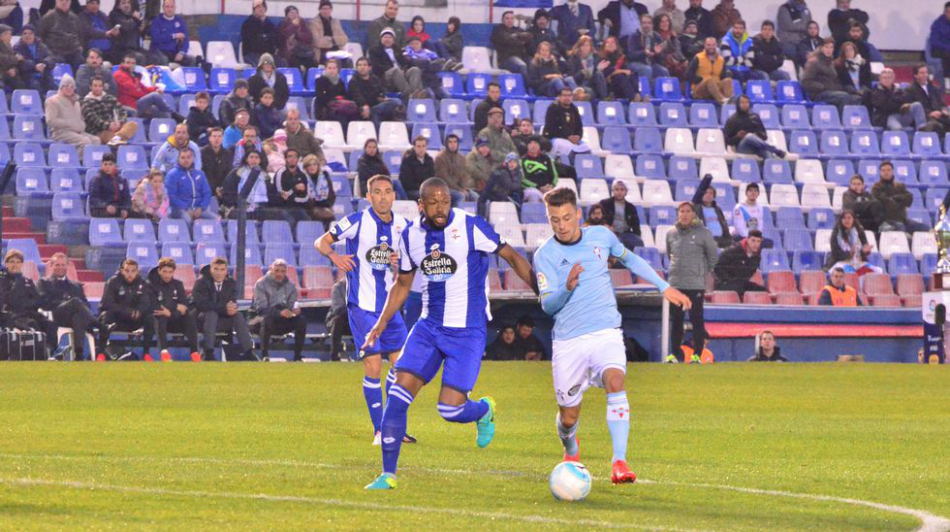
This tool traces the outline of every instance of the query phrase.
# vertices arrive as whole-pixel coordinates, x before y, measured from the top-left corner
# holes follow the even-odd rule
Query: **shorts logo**
[[[568,396],[572,397],[576,395],[579,392],[580,388],[580,384],[578,384],[574,386],[568,391]]]
[[[393,249],[390,245],[386,236],[382,236],[378,245],[369,249],[365,255],[365,259],[372,269],[380,271],[390,269],[390,259]]]
[[[455,274],[458,269],[458,263],[450,256],[439,250],[439,244],[432,244],[430,253],[423,258],[420,264],[420,269],[423,275],[428,281],[435,282],[443,282],[448,280]]]
[[[537,275],[537,281],[539,290],[544,290],[548,289],[548,283],[546,277],[543,273],[539,272]]]

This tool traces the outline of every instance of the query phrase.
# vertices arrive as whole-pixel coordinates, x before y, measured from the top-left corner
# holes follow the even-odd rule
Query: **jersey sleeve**
[[[346,240],[354,238],[357,232],[362,214],[362,212],[357,212],[345,217],[333,224],[329,232],[335,241]]]
[[[572,295],[566,288],[561,286],[556,264],[556,258],[552,256],[553,251],[549,248],[542,247],[535,253],[534,264],[539,292],[540,303],[544,312],[553,316],[562,309]]]
[[[474,216],[474,223],[472,229],[474,250],[489,253],[495,253],[505,245],[505,241],[483,217],[479,216]]]
[[[397,249],[399,256],[399,269],[401,273],[409,273],[416,270],[417,266],[412,259],[410,252],[409,237],[410,231],[408,226],[403,231],[399,240]]]

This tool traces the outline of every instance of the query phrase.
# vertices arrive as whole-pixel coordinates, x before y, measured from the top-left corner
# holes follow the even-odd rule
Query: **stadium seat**
[[[323,148],[331,148],[344,149],[348,148],[340,122],[334,121],[318,121],[314,128],[313,134],[324,141]],[[374,130],[376,128],[369,128]]]
[[[186,90],[190,92],[195,92],[204,91],[208,89],[206,82],[204,71],[197,67],[182,67],[181,69],[185,83]]]
[[[395,150],[396,151],[406,151],[411,145],[405,124],[401,122],[381,122],[378,139],[380,150],[385,151]]]
[[[81,166],[85,168],[94,168],[98,169],[100,167],[102,156],[107,153],[111,153],[111,149],[109,146],[99,145],[86,145],[83,149]]]
[[[224,243],[226,239],[220,222],[216,220],[208,220],[200,219],[194,221],[193,234],[194,243]]]
[[[807,110],[804,105],[794,104],[789,104],[782,107],[782,124],[785,129],[793,130],[802,129],[810,129],[811,126],[808,115]]]
[[[788,150],[785,134],[783,131],[776,129],[769,129],[766,131],[767,135],[767,142],[778,149],[787,152]]]
[[[197,245],[195,255],[196,266],[201,267],[208,264],[217,257],[228,258],[224,242],[208,242],[202,242]]]
[[[939,157],[942,155],[940,147],[939,139],[936,133],[932,132],[923,132],[919,131],[914,134],[913,149],[913,154],[928,157]]]
[[[215,94],[228,94],[233,88],[234,81],[238,78],[234,69],[229,67],[216,67],[211,69],[208,82],[209,91]]]
[[[793,306],[800,306],[804,305],[803,296],[797,292],[793,292],[791,293],[783,293],[775,294],[774,299],[774,305]]]
[[[603,126],[625,126],[626,124],[622,102],[612,101],[601,101],[597,107],[597,123]]]
[[[383,158],[391,174],[398,174],[400,168],[403,151],[397,150],[390,150],[383,153]]]
[[[814,128],[821,129],[838,129],[842,128],[837,107],[832,105],[818,104],[813,108],[812,115],[812,124]]]
[[[75,222],[84,221],[88,219],[83,210],[83,201],[78,193],[57,193],[53,195],[52,208],[52,220],[66,222]]]
[[[710,103],[694,103],[690,106],[689,115],[689,122],[691,126],[703,128],[718,128],[719,124],[715,106]]]
[[[818,156],[819,152],[816,138],[813,131],[807,130],[796,130],[791,133],[790,143],[789,148],[791,152],[796,153],[802,156],[810,157],[814,158]]]
[[[885,131],[882,136],[881,141],[881,153],[886,156],[891,157],[906,157],[910,156],[910,148],[907,136],[904,131]]]
[[[602,141],[602,147],[606,152],[625,154],[631,150],[632,140],[630,132],[626,127],[614,126],[609,126],[604,129]]]
[[[842,122],[844,127],[847,129],[872,129],[872,127],[868,113],[868,109],[862,105],[845,105],[843,111]]]
[[[267,243],[268,245],[276,243],[293,243],[294,239],[290,227],[286,221],[280,220],[265,220],[262,225],[262,233],[261,231],[262,242]]]
[[[470,46],[464,46],[462,53],[462,61],[464,68],[460,73],[464,75],[468,73],[482,73],[494,75],[505,73],[506,71],[494,68],[491,63],[491,53],[490,49],[486,47]]]
[[[799,282],[800,292],[805,296],[813,295],[817,296],[828,283],[825,272],[818,270],[805,270],[800,272],[799,277]]]
[[[873,184],[879,180],[879,166],[881,162],[880,160],[866,159],[860,159],[856,167],[858,175],[859,173],[865,180],[868,191],[872,188]]]
[[[659,111],[659,120],[661,126],[672,127],[687,127],[688,125],[686,110],[682,103],[674,102],[675,103],[667,102],[660,104]]]
[[[916,221],[930,227],[933,225],[933,220],[927,209],[922,207],[912,207],[907,209],[907,215],[908,219]]]
[[[284,242],[278,243],[266,241],[263,266],[267,267],[278,259],[282,259],[287,262],[288,266],[297,268],[297,262],[293,244],[289,242]]]
[[[752,112],[758,114],[764,126],[768,129],[778,129],[781,127],[780,118],[780,114],[775,105],[769,104],[757,103],[752,107]]]
[[[45,171],[41,168],[35,167],[23,167],[16,170],[16,195],[21,196],[46,197],[51,193]]]
[[[745,93],[753,103],[758,102],[765,102],[774,100],[770,82],[766,80],[749,80],[746,84],[746,88]]]
[[[246,244],[244,256],[245,262],[245,266],[262,266],[263,262],[263,258],[260,251],[260,247],[258,243],[250,241],[250,238]],[[237,254],[238,246],[232,245],[230,249],[229,262],[232,266],[237,264]]]
[[[680,84],[679,79],[671,77],[658,77],[654,80],[653,95],[655,101],[675,101],[682,100],[683,96]]]
[[[464,101],[459,99],[446,98],[439,102],[439,116],[442,122],[449,123],[455,123],[466,124],[469,122],[466,116],[466,106]]]
[[[140,219],[127,219],[124,225],[124,240],[129,243],[134,242],[139,242],[154,243],[157,241],[154,229],[150,220]]]
[[[801,209],[796,207],[779,207],[776,213],[775,219],[776,225],[784,230],[791,229],[805,229],[805,223],[803,214]],[[792,249],[785,248],[790,251]]]
[[[799,183],[812,183],[825,184],[825,179],[824,172],[822,168],[821,161],[814,159],[801,159],[796,162],[795,169],[795,181]]]
[[[667,175],[665,165],[661,156],[657,155],[641,155],[636,158],[636,176],[651,179],[666,179]]]
[[[635,102],[630,104],[629,113],[629,122],[632,126],[641,127],[656,127],[658,124],[654,107],[651,103],[641,102]]]
[[[185,265],[194,266],[194,258],[191,247],[187,242],[163,242],[161,250],[161,257],[170,257],[176,262],[178,266]],[[175,268],[178,269],[184,269],[194,271],[193,268]]]
[[[47,137],[44,129],[43,118],[38,116],[24,115],[18,115],[14,117],[13,126],[13,139],[19,141],[46,142]]]
[[[921,232],[920,231],[913,233],[911,246],[913,254],[918,260],[923,258],[924,254],[937,253],[938,249],[936,239],[933,232]]]
[[[651,226],[666,225],[675,225],[677,218],[677,212],[675,208],[671,206],[654,206],[649,209],[649,218]]]
[[[478,98],[484,98],[487,93],[487,86],[492,81],[492,77],[490,74],[482,73],[468,73],[466,84],[466,93],[471,96],[475,96]],[[473,109],[476,104],[476,102],[473,102]]]
[[[892,276],[896,276],[902,274],[915,274],[919,273],[918,270],[917,260],[913,254],[907,253],[893,253],[888,261],[887,272]]]
[[[47,167],[43,149],[38,143],[20,142],[14,145],[13,162],[20,167]]]
[[[742,299],[742,304],[753,305],[771,305],[772,303],[771,298],[768,293],[751,291],[749,292],[745,292]]]
[[[553,235],[553,230],[548,222],[546,220],[542,223],[531,223],[525,225],[526,229],[525,243],[527,251],[532,251],[536,249],[550,237]]]
[[[778,159],[768,159],[763,162],[763,180],[767,183],[773,183],[792,184],[792,173],[790,165],[787,161]]]
[[[50,181],[50,190],[55,193],[64,192],[80,193],[83,192],[83,183],[76,168],[71,168],[55,167],[51,170]]]
[[[820,149],[821,155],[830,156],[845,157],[850,155],[848,147],[847,137],[843,131],[839,130],[825,130],[821,132]]]
[[[508,126],[512,126],[515,120],[519,120],[523,118],[531,118],[530,109],[528,102],[522,99],[507,99],[502,102],[502,105],[505,112],[505,124]],[[583,117],[582,118],[582,122],[584,122]]]
[[[801,199],[801,205],[805,208],[830,208],[831,204],[827,189],[823,184],[805,184],[802,190]]]
[[[714,305],[739,305],[741,302],[737,293],[733,291],[714,291],[710,297],[710,303]]]
[[[941,161],[937,161],[925,160],[920,163],[919,180],[920,184],[930,186],[945,186],[948,184],[947,169],[946,164]]]
[[[720,181],[725,182],[730,180],[729,169],[725,159],[722,157],[704,156],[700,162],[699,175],[705,176],[708,175],[712,175],[714,182]]]
[[[875,156],[881,153],[876,134],[872,131],[855,131],[852,136],[851,143],[851,153],[855,155],[864,156]]]
[[[892,160],[895,178],[897,181],[909,186],[913,185],[918,183],[918,179],[916,167],[914,163],[908,160]]]
[[[587,101],[575,101],[574,104],[576,106],[581,117],[582,124],[585,126],[590,127],[596,126],[595,115],[591,103]],[[526,112],[525,117],[530,117]]]
[[[509,224],[515,224],[520,223],[516,206],[512,203],[508,202],[490,202],[488,210],[488,218],[492,225]]]
[[[678,179],[675,184],[674,200],[678,202],[684,202],[691,201],[693,196],[696,192],[700,184],[699,179]]]
[[[643,199],[646,205],[671,205],[674,203],[668,181],[648,180],[643,182]],[[655,222],[653,225],[657,225]]]
[[[603,170],[601,160],[598,156],[590,154],[577,154],[574,160],[574,167],[577,174],[577,178],[580,180],[588,178],[597,178],[602,179],[606,177]]]
[[[697,134],[696,139],[696,153],[704,155],[726,155],[726,148],[722,130],[718,129],[700,129]]]
[[[821,253],[816,251],[802,250],[793,251],[792,260],[792,272],[799,273],[810,271],[821,271],[823,267],[823,257]]]
[[[243,68],[247,65],[238,62],[233,45],[230,41],[209,41],[206,46],[207,60],[217,67],[236,68]]]
[[[757,162],[751,159],[736,159],[732,162],[731,173],[733,179],[748,183],[757,182],[761,181],[759,166]]]
[[[293,68],[281,67],[276,70],[284,76],[291,95],[300,96],[306,95],[308,92],[313,96],[313,91],[308,91],[304,84],[304,81],[301,72],[299,68]]]
[[[832,208],[812,208],[808,214],[808,228],[812,230],[825,229],[832,229],[836,222],[836,218]]]
[[[127,248],[126,258],[130,258],[135,259],[139,264],[140,271],[147,272],[157,265],[159,259],[155,243],[153,242],[129,242]]]
[[[534,224],[547,223],[547,218],[544,204],[540,202],[529,202],[522,205],[521,216],[521,221],[525,224]]]
[[[861,282],[864,293],[869,296],[884,295],[893,295],[894,293],[891,277],[887,274],[883,273],[868,273],[862,277]]]
[[[124,145],[118,147],[117,163],[122,170],[146,170],[150,167],[149,160],[142,146],[134,145]]]
[[[639,207],[643,204],[643,200],[639,186],[635,179],[628,177],[624,178],[615,178],[614,183],[619,181],[626,185],[627,189],[625,200]]]
[[[726,219],[731,222],[732,211],[736,203],[735,190],[730,183],[717,182],[713,181],[712,187],[716,190],[716,202],[724,212]]]
[[[670,160],[668,174],[669,178],[675,180],[699,180],[699,175],[696,163],[696,159],[690,157],[678,156],[673,156]]]
[[[19,89],[13,91],[10,102],[10,109],[14,115],[25,115],[42,116],[44,113],[43,99],[37,90],[29,90]]]
[[[907,273],[897,275],[896,290],[897,294],[903,297],[923,294],[924,288],[923,277],[919,274],[915,273]]]
[[[117,219],[97,218],[90,219],[89,234],[89,241],[91,246],[114,247],[125,247],[123,240]]]
[[[436,115],[435,102],[430,99],[412,99],[408,101],[407,110],[407,121],[412,122],[436,122]]]
[[[634,133],[634,152],[641,153],[662,153],[664,150],[664,144],[658,128],[652,127],[638,127]],[[690,147],[690,152],[692,151],[691,144],[692,144],[691,135],[689,135],[688,141],[684,135],[684,143],[689,143]]]
[[[148,137],[150,142],[160,144],[166,142],[169,136],[173,134],[176,124],[176,122],[172,119],[165,119],[157,118],[150,121]]]
[[[771,187],[769,195],[769,201],[772,206],[799,206],[799,200],[797,190],[794,185],[786,184],[776,184]]]
[[[443,146],[441,134],[438,125],[434,122],[427,123],[417,122],[413,125],[411,137],[413,140],[419,136],[425,137],[428,142],[428,150],[441,150]]]
[[[938,211],[948,191],[947,187],[929,187],[925,196],[925,207],[932,210]]]
[[[906,233],[899,231],[885,231],[880,233],[879,249],[884,258],[889,259],[894,253],[909,253],[910,249]]]
[[[165,243],[174,242],[190,243],[191,239],[186,221],[180,219],[162,218],[159,223],[158,228],[158,240]],[[125,231],[128,232],[128,226]]]
[[[787,252],[802,251],[812,251],[813,249],[811,234],[806,228],[795,228],[793,229],[786,229],[784,237],[784,247]]]
[[[767,289],[770,294],[794,293],[798,293],[794,272],[786,270],[773,270],[768,274],[767,281]]]
[[[655,246],[659,251],[660,253],[665,255],[667,253],[666,240],[667,233],[673,229],[674,225],[657,225],[655,228]]]
[[[465,95],[465,88],[462,77],[456,72],[449,72],[443,71],[438,73],[440,80],[442,89],[452,98],[458,98]]]
[[[459,139],[459,150],[464,153],[466,153],[472,150],[474,145],[474,137],[470,125],[455,123],[455,124],[446,124],[443,138],[447,138],[450,134],[456,135]]]
[[[850,160],[844,159],[833,159],[828,162],[826,175],[827,181],[833,183],[847,187],[850,183],[850,180],[855,173],[854,166]],[[800,160],[796,165],[801,163]]]

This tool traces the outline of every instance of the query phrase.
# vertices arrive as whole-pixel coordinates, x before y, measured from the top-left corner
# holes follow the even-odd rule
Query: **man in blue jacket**
[[[175,14],[176,7],[175,0],[164,0],[162,4],[162,14],[153,19],[150,26],[151,48],[152,52],[159,52],[164,55],[168,63],[174,62],[184,66],[195,66],[195,57],[186,55],[189,47],[188,31],[185,20],[180,16]]]
[[[171,209],[170,217],[183,219],[190,225],[194,219],[217,219],[217,214],[208,210],[211,197],[211,191],[205,174],[195,167],[195,151],[190,148],[183,148],[178,153],[178,165],[166,174],[165,185]]]
[[[580,37],[586,35],[596,39],[595,19],[591,7],[576,0],[568,0],[563,4],[555,7],[549,12],[550,18],[558,23],[557,33],[564,46],[568,49],[572,47]]]
[[[199,153],[199,148],[196,143],[190,140],[187,124],[181,123],[176,125],[173,135],[169,136],[166,142],[161,145],[152,162],[152,167],[161,169],[164,173],[173,169],[178,162],[180,150],[187,148],[191,149],[194,153]],[[196,170],[201,170],[201,162],[199,158],[195,163]]]
[[[90,182],[88,186],[88,203],[91,216],[97,218],[127,218],[131,212],[131,198],[128,181],[119,173],[115,155],[108,153],[103,155],[100,165],[100,172]]]

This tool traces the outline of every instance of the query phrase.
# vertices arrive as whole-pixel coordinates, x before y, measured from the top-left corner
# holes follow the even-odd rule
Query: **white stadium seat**
[[[365,141],[369,139],[377,139],[377,133],[373,122],[367,121],[353,121],[349,123],[347,133],[347,147],[351,150],[362,150],[364,146]]]
[[[378,138],[379,149],[383,151],[401,151],[409,149],[411,145],[405,123],[401,122],[381,122]]]
[[[583,141],[590,149],[592,154],[602,157],[609,155],[609,152],[605,151],[601,148],[599,132],[596,127],[590,126],[585,126],[583,129]]]
[[[708,155],[715,155],[720,156],[726,154],[726,150],[725,143],[722,131],[718,129],[700,129],[697,135],[696,144],[696,150],[697,154]]]
[[[667,254],[666,237],[667,233],[675,227],[672,225],[658,225],[655,230],[655,247],[663,254]]]
[[[242,69],[250,66],[243,63],[238,62],[233,45],[230,41],[209,41],[207,47],[207,55],[205,59],[217,67]]]
[[[417,218],[419,215],[419,208],[417,202],[409,200],[396,200],[393,205],[392,211],[410,220]]]
[[[795,181],[801,183],[826,183],[821,161],[814,159],[800,159],[795,164]]]
[[[632,160],[628,154],[607,154],[604,164],[605,176],[613,178],[631,178],[635,177],[635,172]]]
[[[880,234],[880,251],[884,258],[889,259],[893,253],[909,253],[910,249],[906,232],[900,231],[885,231]]]
[[[578,189],[575,180],[571,178],[558,178],[558,187],[563,187],[568,188],[575,192],[575,194],[579,196]]]
[[[817,229],[815,236],[815,251],[827,253],[831,251],[830,239],[832,233],[832,229]]]
[[[532,251],[536,249],[542,244],[554,233],[549,223],[536,223],[534,224],[525,224],[524,226],[526,230],[525,243],[527,251]]]
[[[693,155],[695,152],[692,134],[690,130],[686,128],[670,128],[666,130],[664,146],[664,151],[675,154],[686,155]]]
[[[731,180],[729,172],[729,167],[726,161],[723,157],[703,157],[700,162],[699,175],[702,177],[708,174],[713,175],[713,181],[722,182],[727,182]]]
[[[521,225],[516,218],[514,222],[506,222],[493,224],[495,231],[511,246],[517,248],[526,248],[526,244]]]
[[[783,151],[788,151],[786,138],[784,132],[780,130],[767,130],[767,142],[773,146]]]
[[[517,209],[514,203],[508,202],[492,202],[489,204],[488,215],[488,219],[493,225],[519,223],[519,217]]]
[[[865,230],[865,233],[868,244],[870,245],[873,251],[879,251],[878,241],[874,232],[869,230]],[[905,237],[906,239],[906,234]]]
[[[913,233],[912,242],[912,251],[916,259],[920,260],[924,254],[930,253],[937,254],[938,250],[934,234],[931,232],[919,232]]]
[[[580,201],[584,204],[591,204],[596,203],[610,196],[610,190],[605,180],[590,178],[581,181],[580,186]]]
[[[495,75],[507,72],[506,71],[494,68],[491,61],[491,52],[487,47],[465,46],[462,52],[462,61],[464,68],[460,72],[461,74],[476,73],[487,73]]]
[[[811,183],[804,185],[801,197],[801,206],[807,208],[830,208],[831,204],[827,187],[820,184]]]
[[[318,121],[315,126],[314,131],[314,136],[323,140],[324,142],[323,146],[331,148],[336,148],[345,149],[347,146],[344,136],[341,124],[335,121]]]
[[[795,185],[785,184],[775,184],[771,186],[770,197],[770,204],[775,207],[790,206],[796,207],[800,205],[798,194]]]
[[[848,190],[848,187],[840,186],[835,186],[832,196],[832,207],[836,212],[840,212],[843,207],[843,197],[844,193]]]
[[[644,247],[656,247],[652,229],[641,219],[641,238],[644,243]]]
[[[643,203],[651,206],[656,205],[670,205],[674,204],[672,193],[668,182],[660,180],[646,180],[643,184]]]

